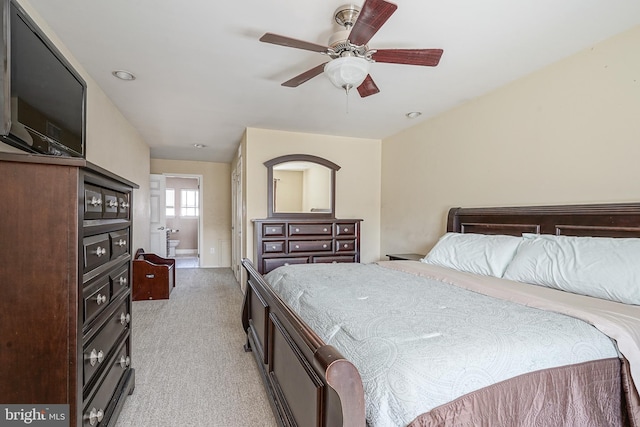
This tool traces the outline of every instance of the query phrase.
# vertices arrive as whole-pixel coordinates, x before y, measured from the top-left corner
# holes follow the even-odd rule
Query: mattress
[[[533,372],[619,357],[616,342],[589,323],[568,315],[527,306],[455,285],[455,277],[433,278],[448,270],[415,262],[409,264],[419,271],[401,271],[405,262],[397,262],[370,264],[312,264],[281,267],[266,275],[265,279],[288,305],[327,343],[335,347],[358,368],[363,381],[368,425],[379,427],[408,425],[419,416],[449,402],[497,383]]]

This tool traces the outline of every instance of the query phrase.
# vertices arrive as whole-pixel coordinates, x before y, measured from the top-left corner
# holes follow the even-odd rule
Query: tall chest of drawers
[[[253,220],[255,236],[255,264],[261,274],[265,274],[280,266],[288,264],[315,263],[360,262],[360,219],[282,219],[278,218]]]
[[[70,426],[114,426],[126,397],[134,390],[135,376],[131,361],[131,217],[132,190],[136,185],[80,159],[4,154],[0,155],[0,239],[0,402],[26,405],[68,404]]]

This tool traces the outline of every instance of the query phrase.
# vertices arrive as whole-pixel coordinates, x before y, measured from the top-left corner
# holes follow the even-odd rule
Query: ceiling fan
[[[383,0],[366,0],[361,8],[351,4],[338,8],[334,14],[335,21],[345,29],[337,32],[332,35],[327,46],[295,39],[271,33],[264,34],[259,40],[263,42],[317,52],[328,56],[332,59],[282,83],[284,87],[296,87],[324,72],[335,86],[345,89],[348,95],[350,88],[356,87],[361,97],[365,97],[378,93],[379,89],[369,74],[370,64],[376,62],[428,66],[437,66],[443,53],[443,49],[369,49],[367,43],[397,9],[397,5]]]

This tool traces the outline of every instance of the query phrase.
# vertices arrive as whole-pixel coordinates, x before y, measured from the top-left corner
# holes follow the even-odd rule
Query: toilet
[[[176,247],[179,245],[180,241],[181,240],[168,240],[169,246],[169,252],[168,256],[171,257],[175,257],[176,255]]]

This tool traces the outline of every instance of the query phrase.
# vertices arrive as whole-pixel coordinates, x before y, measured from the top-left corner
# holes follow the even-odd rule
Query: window
[[[175,217],[176,212],[175,207],[175,189],[170,188],[166,188],[166,198],[165,202],[166,210],[166,217]]]
[[[182,189],[181,192],[181,210],[180,215],[186,217],[199,217],[199,203],[198,190]]]

